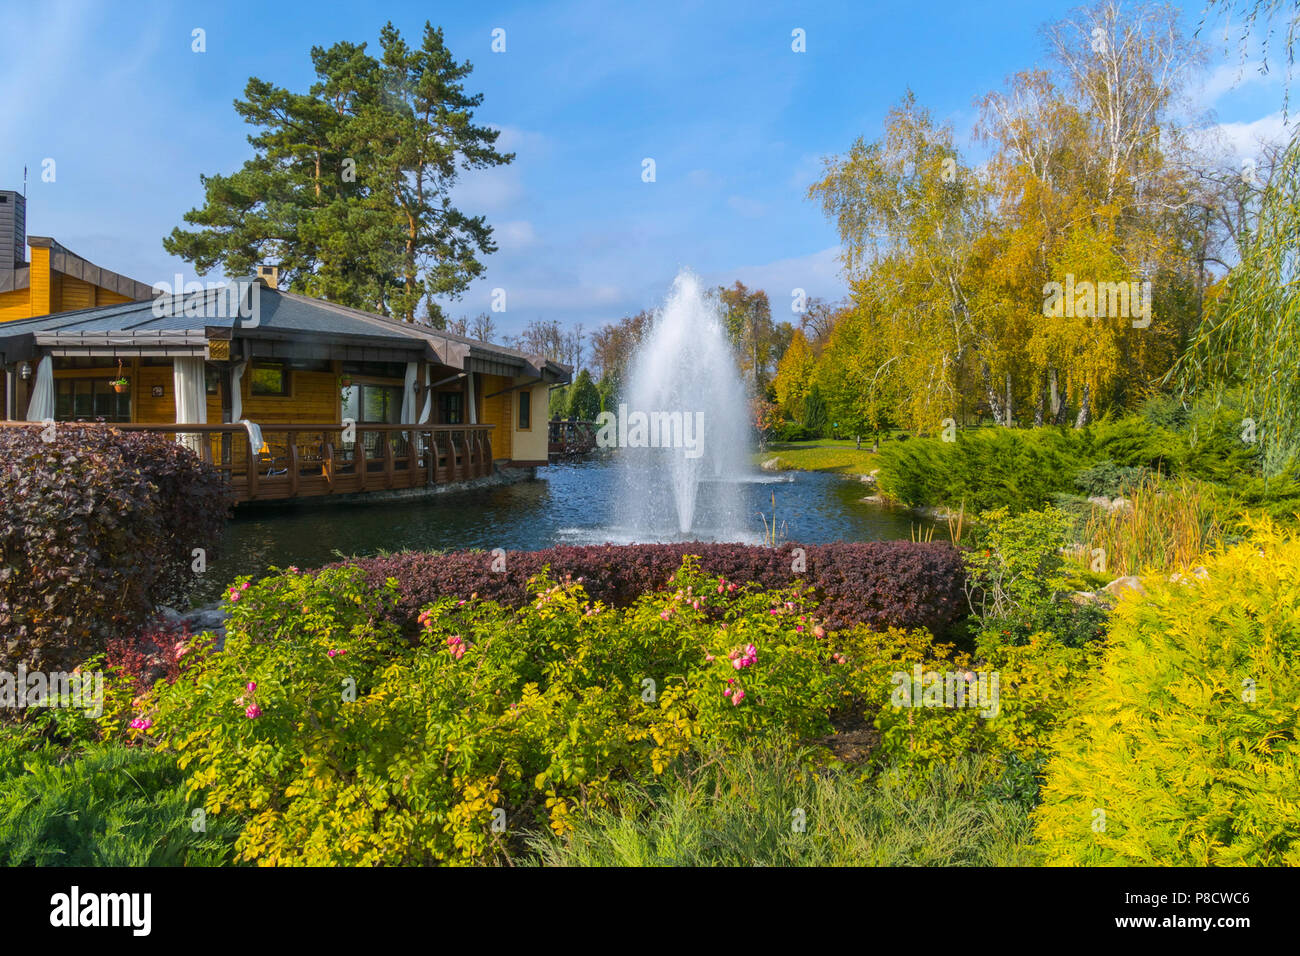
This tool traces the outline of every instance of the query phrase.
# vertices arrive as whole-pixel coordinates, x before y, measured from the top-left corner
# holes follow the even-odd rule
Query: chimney
[[[0,190],[0,271],[12,271],[27,264],[25,226],[25,199],[21,193],[11,190]]]
[[[270,265],[258,265],[256,279],[269,288],[274,290],[278,290],[278,275],[279,271],[278,266]]]

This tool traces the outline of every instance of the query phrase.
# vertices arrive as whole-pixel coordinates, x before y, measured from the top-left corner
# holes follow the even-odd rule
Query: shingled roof
[[[423,358],[459,369],[507,376],[532,375],[550,382],[566,382],[573,372],[568,366],[503,346],[470,339],[424,325],[412,324],[319,299],[259,286],[257,316],[242,318],[229,299],[229,285],[216,289],[0,323],[0,359],[7,363],[32,357],[38,349],[95,353],[112,349],[132,354],[163,350],[201,354],[211,340],[237,340],[248,343],[255,354],[274,353],[275,343],[311,343],[324,353],[346,348],[354,356],[370,350],[390,361],[400,352],[409,360]],[[253,288],[256,279],[234,280],[240,288]]]

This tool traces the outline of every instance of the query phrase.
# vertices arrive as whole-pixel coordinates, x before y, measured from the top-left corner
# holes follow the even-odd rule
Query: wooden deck
[[[578,420],[550,420],[548,424],[548,455],[550,459],[564,459],[580,457],[588,454],[595,449],[597,426],[595,422]]]
[[[172,438],[185,435],[201,459],[218,467],[240,502],[268,501],[418,488],[490,476],[493,472],[491,425],[390,425],[356,424],[346,437],[344,426],[336,424],[262,424],[263,452],[250,456],[248,432],[243,425],[87,423],[68,422],[57,427],[117,428],[123,431],[150,431]],[[27,423],[3,423],[17,427]],[[27,427],[42,427],[38,422]]]

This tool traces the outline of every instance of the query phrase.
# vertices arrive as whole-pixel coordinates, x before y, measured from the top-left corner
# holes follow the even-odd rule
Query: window
[[[118,394],[107,380],[94,378],[63,378],[55,380],[55,419],[62,421],[89,420],[101,418],[111,422],[130,422],[130,391]]]
[[[463,424],[463,394],[459,392],[440,392],[438,396],[438,423],[442,424],[455,425]]]
[[[215,395],[219,394],[221,376],[222,372],[220,367],[208,363],[205,367],[205,391],[207,395]]]
[[[524,389],[519,391],[519,402],[518,429],[523,430],[527,430],[531,428],[530,414],[531,410],[531,391]]]
[[[255,395],[287,397],[290,393],[289,388],[289,370],[282,365],[262,364],[253,364],[249,371],[250,394]]]
[[[343,390],[342,417],[352,419],[358,423],[381,424],[396,424],[400,423],[402,389],[398,387],[367,385],[351,385]]]

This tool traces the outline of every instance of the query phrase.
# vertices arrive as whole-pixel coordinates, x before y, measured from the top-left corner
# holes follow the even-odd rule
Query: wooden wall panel
[[[511,401],[512,393],[508,393],[492,396],[493,393],[509,387],[510,380],[501,376],[483,375],[483,394],[488,397],[483,400],[479,415],[481,424],[491,424],[496,426],[491,433],[494,459],[505,459],[512,458],[512,443],[513,419]]]

